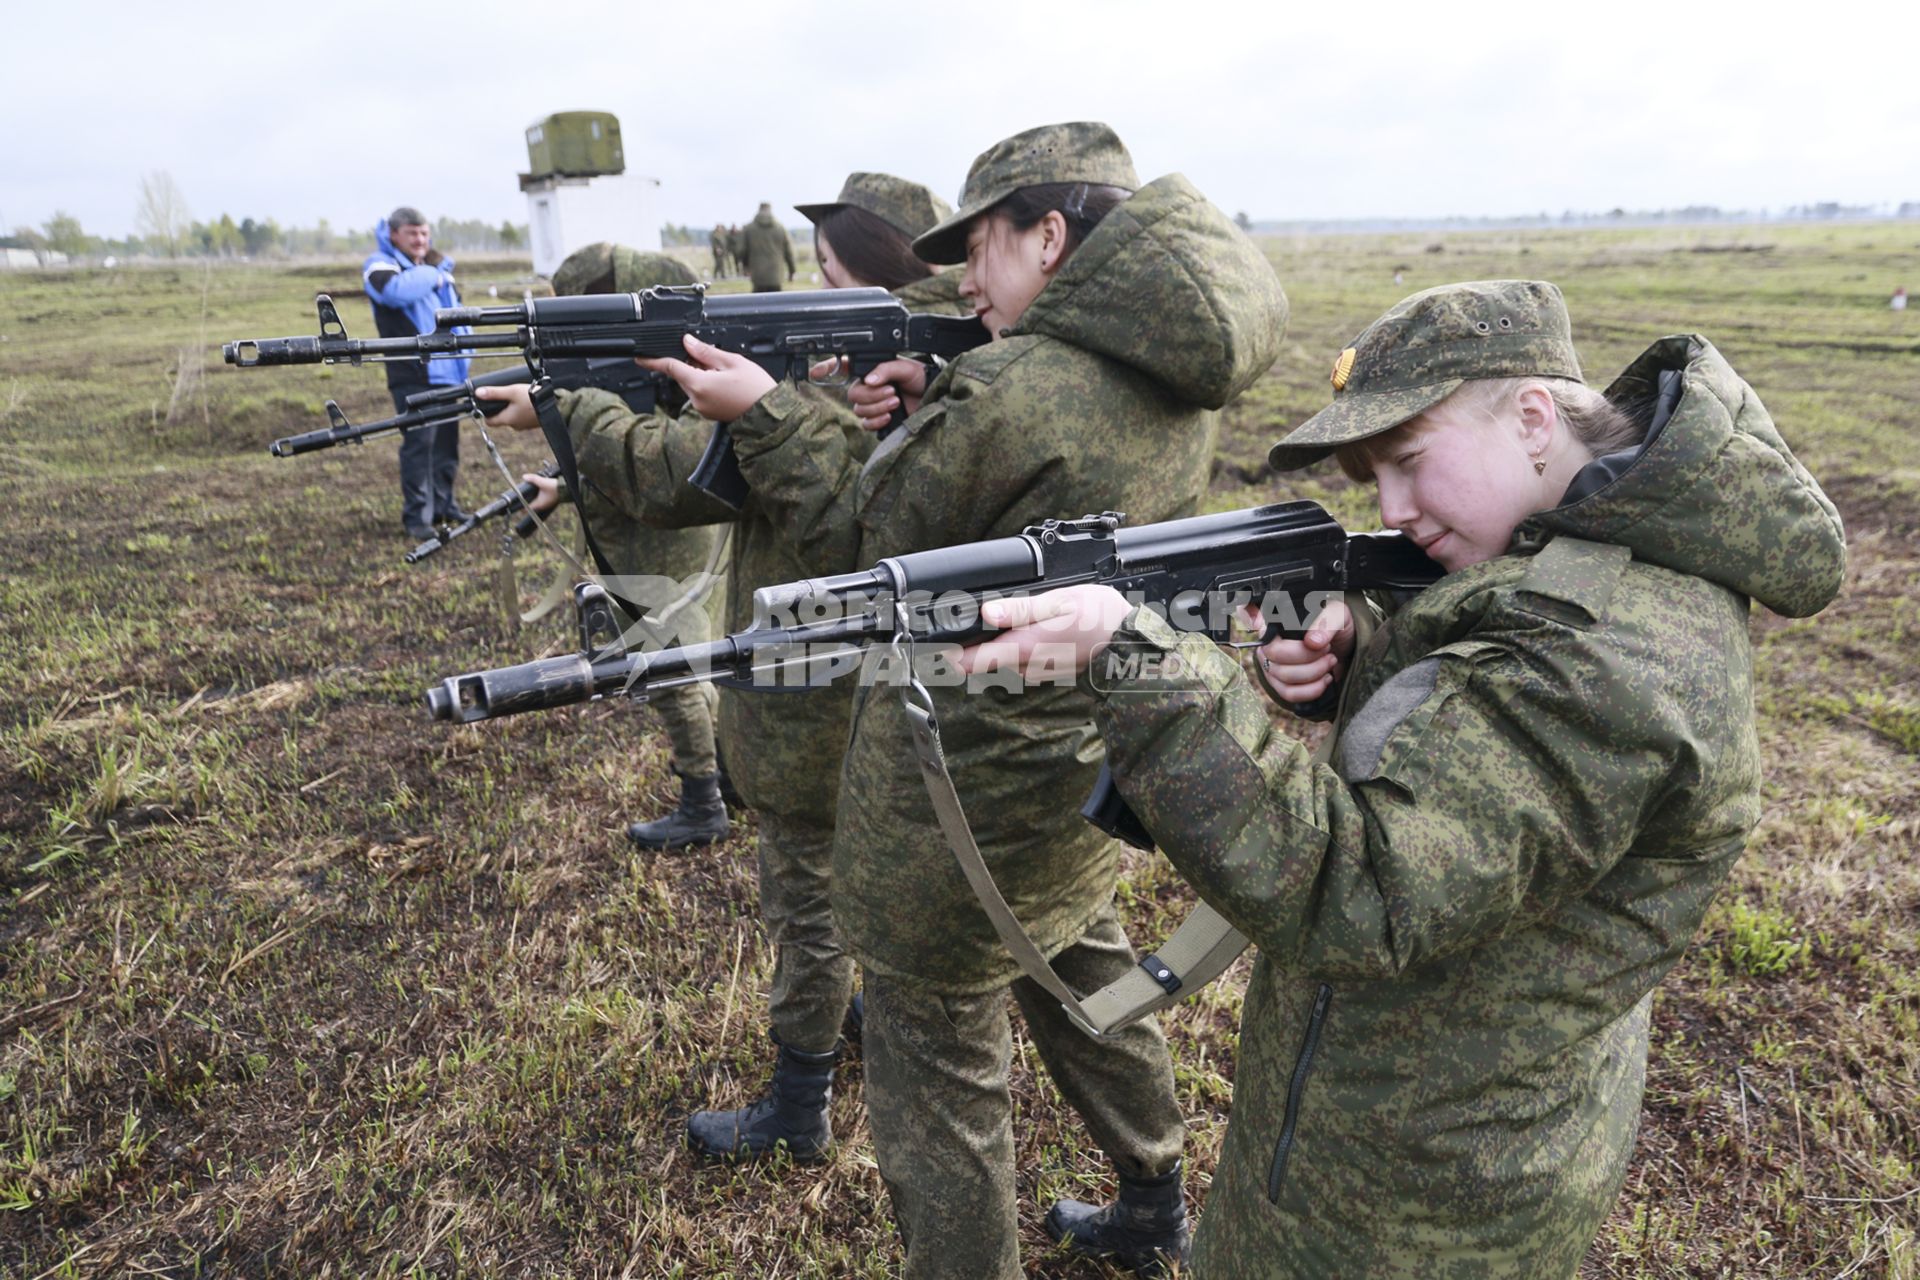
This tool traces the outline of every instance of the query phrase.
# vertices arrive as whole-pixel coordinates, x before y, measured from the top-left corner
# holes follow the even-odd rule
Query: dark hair
[[[820,237],[825,234],[837,258],[854,277],[878,287],[893,290],[933,274],[938,269],[913,255],[910,237],[876,215],[857,206],[843,205],[823,215],[815,225],[815,250],[818,257]]]
[[[1034,226],[1050,212],[1060,212],[1066,223],[1068,253],[1076,249],[1110,212],[1134,193],[1120,186],[1071,182],[1043,184],[1021,188],[995,205],[990,212],[1004,214],[1016,231],[1025,231]]]

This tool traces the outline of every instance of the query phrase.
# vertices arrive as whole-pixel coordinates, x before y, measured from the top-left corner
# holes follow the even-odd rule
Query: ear
[[[1049,210],[1038,225],[1039,265],[1042,272],[1050,277],[1060,269],[1067,255],[1068,245],[1067,225],[1063,214],[1057,210]]]
[[[1539,382],[1532,382],[1521,389],[1514,403],[1522,444],[1530,456],[1537,460],[1543,458],[1556,443],[1560,430],[1557,407],[1548,388]]]

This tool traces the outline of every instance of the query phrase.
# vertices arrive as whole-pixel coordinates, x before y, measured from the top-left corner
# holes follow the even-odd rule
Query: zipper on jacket
[[[1333,992],[1330,986],[1322,983],[1316,996],[1303,1040],[1301,1051],[1289,1084],[1281,1132],[1275,1146],[1267,1184],[1268,1202],[1277,1204],[1297,1126],[1302,1097]]]

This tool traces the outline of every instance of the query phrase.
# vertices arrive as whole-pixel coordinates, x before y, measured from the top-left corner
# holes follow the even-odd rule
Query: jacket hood
[[[752,221],[755,224],[763,226],[774,226],[778,224],[775,217],[770,211],[762,210],[756,214]]]
[[[383,218],[377,222],[375,230],[376,246],[382,252],[396,258],[403,257],[391,242],[389,224],[387,219]]]
[[[1638,559],[1715,582],[1793,618],[1815,614],[1839,594],[1845,567],[1844,534],[1839,514],[1818,483],[1792,453],[1757,396],[1711,344],[1697,334],[1663,338],[1632,364],[1605,392],[1609,400],[1648,419],[1649,437],[1633,450],[1599,459],[1577,477],[1569,493],[1583,495],[1529,518],[1519,533],[1524,539],[1536,530],[1625,545]],[[1669,389],[1662,404],[1662,373]]]
[[[1289,306],[1278,277],[1262,252],[1184,177],[1175,173],[1149,183],[1105,217],[1025,312],[1013,332],[1050,335],[1136,368],[1188,403],[1217,410],[1263,375],[1279,357]]]

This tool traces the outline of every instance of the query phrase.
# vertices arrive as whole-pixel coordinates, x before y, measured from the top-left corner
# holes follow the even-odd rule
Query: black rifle
[[[412,564],[434,555],[452,541],[464,535],[489,520],[519,511],[527,510],[540,491],[531,481],[523,481],[471,513],[464,521],[451,526],[422,542],[404,557],[405,563]],[[537,527],[537,517],[530,511],[512,527],[513,535],[523,539],[530,536]],[[556,463],[548,462],[536,474],[546,478],[557,478],[560,473]]]
[[[976,318],[912,314],[884,289],[870,288],[712,296],[698,286],[663,286],[636,293],[534,299],[522,304],[437,310],[434,334],[362,340],[348,337],[329,296],[318,297],[319,336],[240,340],[223,344],[225,362],[243,367],[376,362],[519,353],[543,380],[550,361],[594,357],[683,357],[688,333],[723,350],[748,356],[777,380],[805,380],[814,362],[841,357],[852,380],[860,378],[885,361],[906,353],[946,359],[986,342],[989,336]],[[692,483],[737,508],[748,490],[733,460],[729,432],[716,429]],[[446,333],[454,326],[513,326],[510,333]]]
[[[1321,592],[1418,591],[1441,577],[1445,570],[1400,533],[1348,534],[1317,502],[1297,501],[1128,528],[1116,512],[1074,520],[1049,520],[1016,536],[889,557],[870,570],[756,589],[753,626],[714,642],[647,652],[629,652],[605,591],[584,582],[576,590],[582,651],[574,654],[447,678],[426,692],[434,719],[466,723],[698,681],[767,689],[753,677],[879,642],[966,643],[992,634],[980,621],[980,605],[990,598],[1033,594],[1077,583],[1103,583],[1218,642],[1232,642],[1237,605],[1256,604],[1267,621],[1266,636],[1302,633],[1305,597]],[[1083,812],[1098,827],[1144,848],[1152,841],[1127,809],[1105,769]],[[827,678],[854,669],[838,662]],[[818,621],[783,621],[805,613]]]
[[[370,438],[463,420],[477,414],[492,418],[506,402],[480,399],[473,394],[477,388],[523,385],[533,381],[533,371],[524,365],[501,369],[460,383],[434,386],[408,396],[406,411],[391,417],[358,425],[352,423],[334,400],[325,402],[330,427],[275,440],[269,450],[275,457],[288,457],[345,444],[359,444]],[[679,388],[670,379],[644,369],[624,357],[548,361],[545,372],[555,389],[602,388],[616,393],[637,413],[651,413],[663,398],[676,406],[680,401]]]
[[[1348,534],[1317,502],[1297,501],[1128,528],[1118,514],[1045,522],[1015,536],[912,553],[884,560],[870,570],[759,588],[753,596],[756,623],[748,629],[702,645],[629,653],[619,638],[583,642],[581,653],[447,678],[427,692],[428,706],[436,720],[471,722],[676,684],[707,681],[740,682],[820,645],[859,646],[891,640],[903,625],[917,643],[969,642],[990,633],[979,622],[979,604],[990,598],[1035,594],[1076,583],[1102,583],[1174,617],[1176,624],[1224,643],[1231,639],[1231,602],[1272,605],[1279,596],[1293,609],[1308,594],[1373,590],[1413,591],[1438,579],[1445,571],[1399,533]],[[600,632],[584,624],[598,588],[583,587],[583,638]],[[1292,630],[1269,617],[1268,635]],[[819,621],[781,622],[802,613],[819,616]]]

